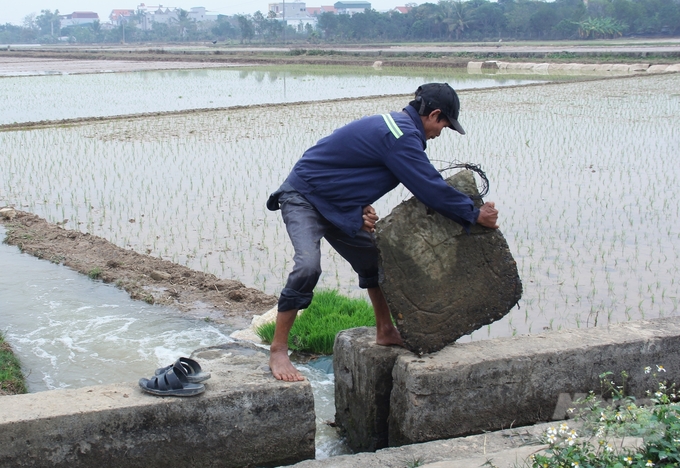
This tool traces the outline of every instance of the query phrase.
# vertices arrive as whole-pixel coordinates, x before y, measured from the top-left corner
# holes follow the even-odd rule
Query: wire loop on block
[[[471,163],[461,163],[459,162],[449,163],[445,161],[435,161],[437,162],[449,164],[448,166],[437,170],[441,173],[445,171],[459,168],[469,170],[474,172],[480,177],[481,181],[481,188],[479,188],[479,195],[470,195],[470,199],[477,200],[481,199],[487,195],[489,191],[489,182],[487,177],[485,173],[479,165]]]

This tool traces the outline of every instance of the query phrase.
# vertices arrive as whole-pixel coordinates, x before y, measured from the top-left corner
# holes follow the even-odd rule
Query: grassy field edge
[[[21,364],[14,354],[10,345],[5,340],[4,334],[0,331],[0,396],[27,393],[24,375],[21,370]]]

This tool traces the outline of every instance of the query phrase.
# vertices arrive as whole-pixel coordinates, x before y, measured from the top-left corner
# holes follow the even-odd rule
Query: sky
[[[274,0],[163,0],[159,1],[129,0],[26,0],[16,1],[3,0],[0,10],[0,24],[10,23],[21,26],[25,17],[31,13],[40,14],[41,9],[53,11],[58,9],[60,14],[69,14],[75,11],[95,11],[102,22],[107,22],[112,9],[136,9],[139,4],[143,2],[149,5],[182,8],[188,10],[192,7],[202,6],[209,10],[223,15],[246,14],[251,14],[259,10],[263,12],[268,11],[268,4],[278,2]],[[410,0],[368,0],[374,10],[385,11],[396,6],[402,6]],[[313,0],[305,2],[307,7],[312,7],[324,5],[332,5],[338,0]]]

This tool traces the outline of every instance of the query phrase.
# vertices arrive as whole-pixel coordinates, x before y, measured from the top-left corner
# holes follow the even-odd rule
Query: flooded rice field
[[[7,97],[0,102],[0,125],[25,122],[110,116],[253,105],[326,100],[378,95],[391,95],[412,93],[421,83],[432,81],[447,81],[456,89],[465,89],[533,83],[559,78],[493,75],[469,75],[465,69],[446,70],[410,69],[375,70],[369,67],[325,67],[321,69],[294,67],[259,68],[251,67],[241,68],[174,70],[158,70],[122,73],[68,74],[56,73],[50,76],[12,76],[0,78],[0,95]]]
[[[502,229],[518,262],[526,290],[520,309],[479,335],[492,336],[537,332],[547,328],[600,325],[613,321],[654,317],[677,312],[677,232],[664,219],[677,213],[677,206],[669,199],[678,180],[674,156],[679,154],[677,74],[590,82],[461,92],[462,118],[469,133],[464,138],[449,132],[430,144],[429,155],[442,166],[456,160],[481,164],[491,180],[491,195],[501,209]],[[291,254],[279,216],[264,209],[264,202],[306,148],[341,124],[366,114],[401,108],[408,99],[401,96],[346,102],[304,103],[108,121],[0,133],[4,162],[0,182],[0,204],[15,205],[68,227],[96,234],[120,245],[277,293],[289,269]],[[322,285],[356,295],[353,276],[337,255],[328,251]],[[409,194],[399,189],[375,205],[383,215]]]
[[[571,327],[601,326],[613,322],[677,314],[678,229],[667,221],[679,213],[672,197],[678,184],[677,156],[680,152],[678,75],[667,75],[461,92],[462,120],[469,134],[463,137],[448,131],[430,144],[429,155],[442,167],[455,160],[480,164],[492,182],[489,197],[501,210],[501,228],[518,262],[525,292],[519,307],[503,320],[473,334],[472,339]],[[5,164],[0,180],[0,203],[13,205],[69,227],[99,235],[118,245],[157,256],[276,294],[282,286],[293,258],[279,214],[268,212],[263,204],[306,148],[341,124],[364,115],[402,107],[408,98],[397,96],[346,102],[304,103],[130,119],[1,133]],[[356,295],[354,274],[335,253],[326,251],[321,285]],[[385,215],[409,194],[400,188],[375,204],[379,214]]]

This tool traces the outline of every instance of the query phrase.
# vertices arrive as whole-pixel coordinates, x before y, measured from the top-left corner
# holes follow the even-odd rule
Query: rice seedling
[[[364,326],[375,326],[375,318],[372,307],[365,299],[354,299],[342,296],[336,290],[324,290],[316,292],[310,306],[301,313],[294,323],[289,336],[289,349],[316,354],[332,354],[335,337],[338,332],[346,329]],[[265,343],[270,343],[274,336],[275,324],[269,323],[258,328],[256,332]]]

